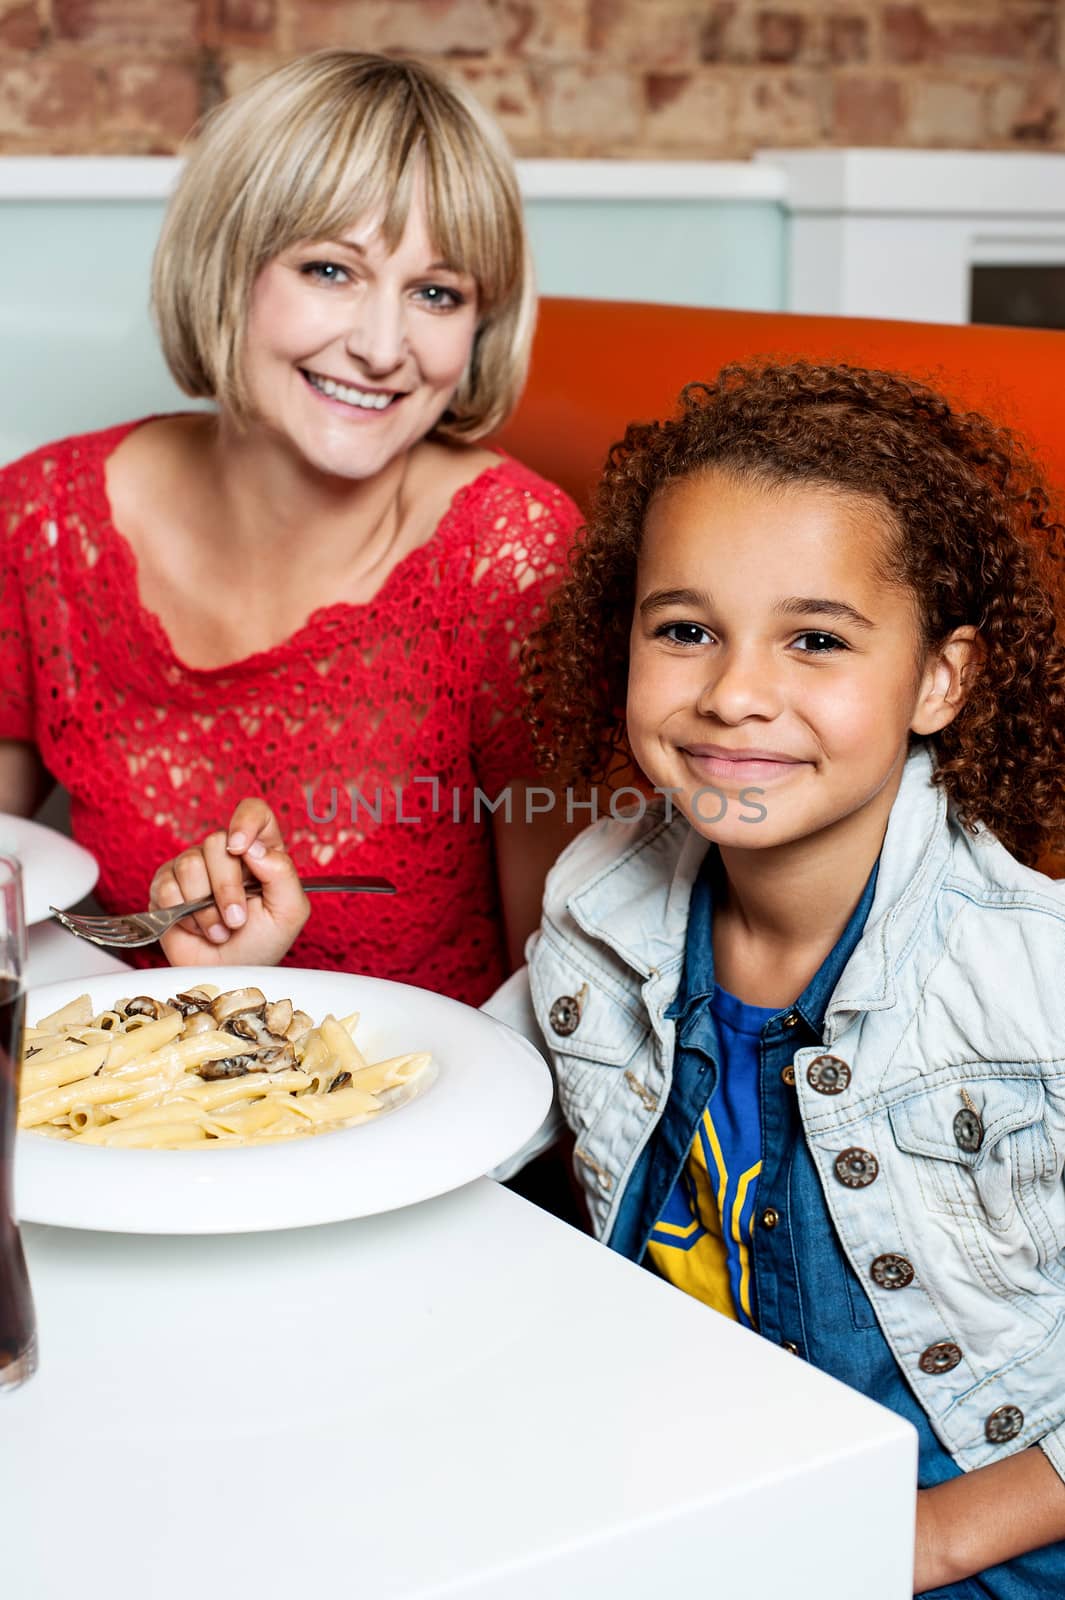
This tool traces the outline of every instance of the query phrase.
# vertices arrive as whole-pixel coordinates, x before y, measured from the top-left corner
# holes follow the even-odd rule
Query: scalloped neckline
[[[491,477],[508,474],[517,463],[507,454],[455,490],[430,537],[409,551],[394,565],[371,600],[366,602],[334,601],[314,609],[293,633],[275,645],[221,665],[206,667],[191,666],[178,654],[161,619],[142,602],[139,585],[139,566],[133,547],[115,523],[106,486],[106,463],[124,440],[138,428],[169,415],[190,415],[194,413],[159,413],[96,433],[96,470],[91,476],[91,492],[97,503],[95,523],[101,543],[110,547],[133,601],[126,620],[135,621],[153,645],[164,671],[177,669],[183,676],[198,680],[260,671],[296,654],[305,654],[308,638],[321,632],[325,619],[378,606],[401,571],[407,571],[432,550],[436,555],[457,522],[458,515],[471,493]]]

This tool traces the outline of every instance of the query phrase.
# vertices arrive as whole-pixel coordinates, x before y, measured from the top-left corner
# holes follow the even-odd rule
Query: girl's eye
[[[345,268],[334,262],[326,261],[312,261],[300,265],[300,274],[318,282],[329,284],[340,283],[348,281],[348,274]]]
[[[655,630],[655,637],[667,639],[671,642],[685,646],[699,646],[709,641],[711,637],[706,629],[700,625],[687,622],[673,622],[663,624]]]
[[[458,308],[465,304],[465,298],[458,290],[439,284],[429,284],[419,287],[415,292],[416,296],[430,309],[449,310]]]
[[[824,654],[847,650],[848,646],[841,640],[835,636],[821,631],[807,631],[799,636],[794,642],[797,646],[802,641],[806,642],[799,653]]]

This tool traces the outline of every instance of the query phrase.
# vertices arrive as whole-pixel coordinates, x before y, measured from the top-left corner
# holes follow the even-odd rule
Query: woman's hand
[[[159,868],[151,884],[151,906],[163,908],[213,895],[214,905],[176,924],[160,941],[169,962],[175,966],[244,965],[274,965],[284,956],[308,919],[309,903],[300,886],[294,865],[285,850],[278,823],[265,801],[257,798],[242,800],[234,812],[227,831],[217,831]],[[242,886],[245,876],[255,877],[263,886],[262,896],[247,897]]]

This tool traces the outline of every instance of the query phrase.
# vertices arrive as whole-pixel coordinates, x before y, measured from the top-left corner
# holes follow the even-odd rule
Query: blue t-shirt
[[[709,1002],[720,1047],[720,1077],[717,1091],[703,1112],[685,1164],[651,1233],[647,1248],[647,1261],[664,1278],[724,1314],[754,1327],[751,1233],[761,1161],[761,1139],[759,1114],[760,1036],[765,1025],[780,1009],[749,1005],[718,987]]]

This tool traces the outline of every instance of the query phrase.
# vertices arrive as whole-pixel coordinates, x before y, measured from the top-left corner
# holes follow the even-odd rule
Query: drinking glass
[[[37,1365],[36,1321],[20,1236],[14,1214],[13,1168],[25,1001],[26,939],[20,867],[15,859],[0,854],[0,1392],[17,1387],[33,1375]]]

